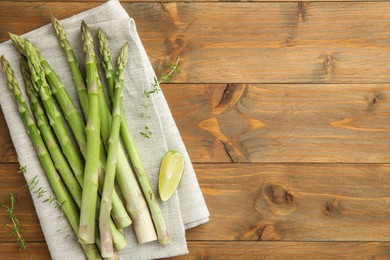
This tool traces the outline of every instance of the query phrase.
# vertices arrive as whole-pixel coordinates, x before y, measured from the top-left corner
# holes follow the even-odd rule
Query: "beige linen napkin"
[[[156,190],[159,165],[165,152],[171,149],[178,150],[184,155],[186,168],[180,185],[177,192],[168,202],[160,203],[172,241],[170,245],[164,247],[155,242],[138,245],[132,227],[125,229],[126,237],[129,243],[128,247],[119,253],[120,259],[147,259],[167,257],[188,253],[185,237],[185,229],[197,226],[208,221],[209,214],[190,160],[166,101],[162,93],[157,94],[152,96],[152,105],[150,109],[150,119],[148,124],[153,133],[149,140],[139,136],[145,125],[145,120],[143,116],[145,100],[143,91],[151,86],[155,75],[152,67],[136,30],[135,24],[118,1],[110,1],[98,7],[61,21],[67,32],[70,41],[74,47],[80,63],[83,59],[80,30],[79,29],[81,20],[85,20],[95,34],[99,27],[107,33],[114,60],[116,58],[120,48],[126,41],[130,43],[129,62],[125,77],[124,110],[141,156],[153,185]],[[0,72],[0,82],[1,90],[0,101],[20,163],[27,166],[26,181],[31,182],[34,178],[40,182],[34,188],[41,187],[48,192],[40,199],[32,191],[32,197],[51,255],[53,259],[84,259],[83,253],[74,235],[61,211],[52,203],[44,203],[43,200],[52,194],[51,190],[18,113],[12,97],[6,87],[6,81],[4,75]],[[51,26],[47,25],[24,35],[39,47],[46,58],[59,75],[65,84],[76,106],[78,106],[77,95],[67,63]],[[21,84],[23,83],[19,68],[19,55],[9,41],[0,45],[0,54],[4,55],[11,63]]]

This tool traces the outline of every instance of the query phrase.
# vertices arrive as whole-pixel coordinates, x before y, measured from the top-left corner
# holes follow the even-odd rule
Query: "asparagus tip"
[[[58,20],[52,15],[51,18],[52,26],[57,36],[61,33],[60,32],[61,27]]]
[[[3,69],[5,69],[9,67],[9,64],[4,55],[1,55],[0,58],[0,64]]]
[[[28,66],[28,62],[26,57],[22,55],[20,61],[20,66],[23,78],[23,79],[27,79],[25,81],[28,79],[29,82],[30,80],[30,74]]]
[[[20,36],[16,34],[14,34],[10,32],[9,31],[9,36],[12,41],[18,40]]]
[[[85,21],[83,20],[82,19],[81,24],[82,29],[87,29],[88,27]]]
[[[9,36],[13,44],[14,46],[15,44],[15,43],[17,35],[10,32],[9,31]]]
[[[120,51],[120,54],[118,60],[118,67],[121,67],[122,71],[127,64],[128,54],[129,45],[127,41],[123,46]]]
[[[98,31],[98,37],[100,41],[98,42],[102,45],[106,45],[105,48],[108,48],[107,40],[107,36],[103,29],[101,28],[99,28]]]
[[[57,23],[58,23],[58,19],[56,19],[52,14],[51,16],[51,21],[53,25]]]
[[[0,57],[0,65],[4,71],[5,67],[6,68],[5,58],[2,54]]]
[[[81,22],[81,33],[83,41],[89,36],[87,35],[90,35],[89,29],[85,21],[83,19]]]
[[[24,53],[24,43],[27,41],[24,38],[18,35],[11,33],[9,33],[9,35],[13,45],[19,52]]]

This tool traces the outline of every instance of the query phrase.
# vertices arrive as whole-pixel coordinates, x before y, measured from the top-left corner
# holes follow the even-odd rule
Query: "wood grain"
[[[316,241],[390,241],[388,234],[390,230],[390,195],[388,174],[390,170],[390,164],[314,164],[310,165],[300,164],[196,164],[195,168],[200,184],[211,214],[211,218],[208,224],[189,230],[186,235],[188,240],[237,241],[247,240]],[[23,187],[24,177],[17,173],[18,168],[16,164],[1,164],[0,169],[0,177],[3,181],[0,188],[0,197],[2,202],[10,192],[15,192],[19,200],[16,213],[26,230],[24,236],[29,241],[44,241],[28,189]],[[0,241],[7,242],[15,241],[7,233],[5,229],[0,229]],[[0,211],[0,222],[4,223],[6,219],[4,211]]]
[[[190,85],[172,84],[163,87],[165,95],[186,145],[194,162],[311,162],[385,163],[390,161],[390,140],[388,119],[390,115],[390,86],[386,85],[300,84],[264,84]]]
[[[188,3],[199,2],[215,2],[222,3],[241,2],[245,2],[243,3],[250,2],[250,3],[257,2],[300,2],[304,3],[309,2],[324,2],[324,0],[307,0],[303,1],[289,0],[190,0],[192,1],[184,0],[171,0],[165,2],[184,2]],[[82,2],[95,3],[97,2],[102,3],[107,1],[105,0],[83,0],[79,1],[75,0],[13,0],[13,2],[56,2],[60,4],[62,3],[60,2]],[[386,2],[386,0],[326,0],[326,2]],[[125,3],[136,3],[141,1],[138,0],[120,0],[120,2]],[[142,2],[150,2],[155,3],[158,1],[154,0],[144,0]],[[0,2],[2,1],[6,2],[11,0],[0,0]]]
[[[388,22],[390,18],[390,2],[366,2],[353,4],[345,2],[315,2],[311,3],[293,2],[266,2],[249,4],[231,3],[122,3],[126,10],[136,21],[138,31],[154,67],[159,72],[166,70],[166,61],[181,56],[182,73],[175,78],[175,82],[188,83],[365,83],[386,83],[390,81],[390,52]],[[95,6],[97,2],[87,3],[71,2],[63,6],[54,2],[38,2],[26,3],[0,2],[0,10],[3,10],[0,17],[0,42],[8,39],[7,32],[24,33],[49,22],[51,14],[63,18]],[[28,14],[24,19],[20,12]]]
[[[10,206],[8,199],[10,193],[15,194],[17,201],[15,208],[15,215],[21,222],[23,229],[21,234],[26,241],[44,241],[43,235],[38,218],[36,214],[29,190],[26,186],[26,182],[24,178],[23,174],[18,173],[19,167],[17,164],[0,164],[0,202]],[[9,235],[9,229],[2,226],[4,223],[8,222],[7,214],[2,207],[0,210],[0,224],[2,227],[0,229],[0,242],[16,242],[15,237]]]
[[[388,123],[390,87],[390,1],[310,0],[306,1],[272,0],[237,1],[221,0],[174,0],[167,2],[122,0],[123,6],[136,21],[138,31],[157,75],[167,71],[167,61],[181,57],[180,65],[182,73],[176,76],[171,84],[164,85],[164,93],[191,157],[211,215],[209,223],[190,230],[186,233],[190,254],[171,259],[390,259],[390,189],[390,128]],[[4,202],[11,191],[18,197],[16,213],[25,229],[23,236],[29,244],[28,251],[18,252],[14,237],[8,235],[6,228],[0,228],[0,259],[51,259],[23,174],[19,174],[15,151],[2,113],[0,113],[0,202]],[[49,23],[51,14],[61,19],[100,5],[104,0],[61,1],[38,1],[32,0],[0,1],[0,42],[7,40],[9,31],[19,34],[27,32]],[[6,213],[0,209],[0,224],[7,222]]]
[[[163,86],[164,93],[193,162],[318,162],[373,163],[390,163],[390,128],[388,122],[390,115],[390,85],[362,84],[253,84],[171,84]],[[16,156],[7,130],[3,127],[0,131],[0,140],[4,149],[0,149],[0,160],[6,162],[16,162]]]
[[[262,259],[266,260],[275,259],[304,259],[308,260],[317,259],[321,260],[338,259],[360,259],[364,260],[368,259],[383,260],[390,258],[390,243],[386,242],[307,242],[251,242],[247,241],[238,243],[226,242],[207,242],[189,241],[188,245],[189,249],[189,254],[180,257],[166,258],[168,260],[180,260],[219,259],[223,260],[230,259]],[[37,242],[35,243],[30,243],[27,251],[17,252],[17,246],[9,243],[0,243],[0,247],[2,251],[2,259],[7,260],[12,260],[16,257],[20,260],[44,260],[51,259],[45,242]]]
[[[371,259],[379,260],[390,259],[390,244],[373,242],[369,243],[361,242],[274,242],[242,242],[238,243],[230,242],[189,242],[189,248],[190,254],[180,257],[172,258],[172,260],[187,260],[212,259],[223,260],[230,259],[234,260],[239,259],[251,259],[255,260],[260,259],[264,260],[279,259],[292,259],[307,260],[318,259],[323,260],[336,259],[340,260],[349,259],[360,259],[364,260]]]
[[[16,154],[11,138],[9,133],[9,129],[8,128],[3,114],[1,108],[0,109],[0,148],[1,146],[0,153],[0,162],[15,162],[17,161]]]
[[[18,246],[14,243],[7,243],[1,242],[0,245],[1,255],[1,259],[8,260],[16,260],[14,259],[23,260],[47,260],[51,259],[50,256],[47,246],[45,242],[32,242],[28,243],[28,249],[26,250],[18,251]]]
[[[389,221],[390,209],[389,205],[390,197],[388,174],[390,170],[389,165],[321,164],[308,165],[299,164],[199,164],[195,169],[208,205],[210,210],[211,218],[209,223],[187,233],[187,239],[192,240],[271,240],[296,241],[389,241],[390,225]]]

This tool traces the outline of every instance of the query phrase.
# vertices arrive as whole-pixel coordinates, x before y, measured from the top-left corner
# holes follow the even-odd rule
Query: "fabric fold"
[[[148,101],[144,96],[144,89],[149,88],[154,79],[155,74],[137,32],[134,20],[129,17],[126,11],[118,1],[110,1],[104,4],[61,21],[74,48],[76,55],[82,64],[83,58],[80,31],[80,21],[85,19],[92,31],[96,33],[98,28],[102,28],[107,34],[114,59],[116,58],[120,48],[126,41],[130,45],[128,67],[125,74],[125,88],[123,102],[124,111],[140,154],[155,191],[157,187],[157,182],[159,165],[164,153],[171,149],[180,151],[184,156],[186,165],[182,180],[177,192],[168,202],[160,203],[172,241],[170,245],[163,247],[154,242],[141,245],[137,244],[132,228],[126,228],[125,233],[130,246],[118,253],[121,259],[148,259],[168,257],[188,253],[185,236],[185,229],[199,225],[208,221],[209,214],[189,157],[166,101],[162,93],[155,94]],[[43,198],[37,198],[31,190],[34,203],[51,255],[53,259],[84,259],[83,253],[74,235],[68,225],[60,210],[51,204],[43,203]],[[1,106],[21,165],[26,165],[27,171],[25,178],[28,183],[38,176],[39,186],[47,190],[47,196],[52,195],[51,190],[31,143],[26,141],[28,136],[19,116],[10,92],[3,90],[0,99]],[[24,35],[41,49],[44,55],[63,81],[77,108],[79,108],[76,90],[66,61],[53,30],[49,24]],[[9,60],[15,71],[21,85],[23,81],[19,69],[19,55],[9,41],[0,45],[0,54],[5,56]],[[146,101],[150,103],[148,126],[153,133],[150,139],[145,139],[139,134],[145,126],[144,109]],[[4,75],[0,72],[0,83],[5,89],[6,83]]]

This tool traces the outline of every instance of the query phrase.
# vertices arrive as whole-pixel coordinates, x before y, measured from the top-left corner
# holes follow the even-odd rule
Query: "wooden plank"
[[[22,229],[21,234],[26,241],[44,241],[43,235],[28,188],[26,186],[26,182],[22,173],[18,173],[19,167],[17,164],[0,164],[0,202],[10,206],[8,199],[10,193],[15,194],[17,201],[14,214],[21,222]],[[15,236],[9,236],[9,229],[3,226],[4,223],[8,223],[8,219],[7,214],[3,208],[0,208],[0,241],[5,242],[15,242],[16,240]]]
[[[251,259],[255,260],[260,259],[264,260],[277,259],[304,259],[308,260],[317,259],[322,260],[337,259],[341,260],[346,259],[383,259],[390,259],[390,244],[381,242],[304,242],[242,242],[238,243],[234,242],[195,242],[189,241],[189,255],[185,255],[180,257],[172,258],[172,260],[187,260],[210,259],[224,260],[229,259]]]
[[[230,259],[262,259],[266,260],[271,259],[305,259],[309,260],[314,259],[324,260],[333,259],[369,259],[382,260],[390,258],[390,243],[386,242],[306,242],[251,242],[247,241],[238,243],[226,242],[208,242],[188,241],[189,254],[184,256],[167,258],[173,260],[219,259],[223,260]],[[2,255],[2,259],[7,260],[15,259],[15,257],[20,260],[45,260],[51,259],[45,242],[37,242],[35,243],[30,243],[28,251],[17,252],[17,246],[9,243],[0,243]]]
[[[4,116],[2,112],[2,109],[0,107],[0,148],[1,146],[0,153],[0,162],[15,162],[17,161],[16,154],[11,138],[9,132]]]
[[[228,2],[226,3],[237,2],[299,2],[295,0],[189,0],[191,1],[185,0],[170,0],[165,2],[186,2],[190,3],[195,2],[214,2],[223,3]],[[97,2],[102,3],[106,1],[107,0],[79,0],[81,1],[73,0],[13,0],[13,2],[51,2],[58,3],[67,2],[65,3],[74,2],[84,2],[93,3]],[[298,1],[303,3],[310,2],[386,2],[386,0],[307,0],[303,1]],[[119,0],[123,3],[134,3],[141,2],[140,0]],[[155,3],[158,1],[154,0],[142,0],[142,2],[148,2]],[[10,0],[0,0],[0,2],[2,1],[6,2],[10,2]]]
[[[193,162],[334,162],[357,163],[386,163],[390,161],[390,128],[388,122],[390,115],[390,85],[330,84],[326,85],[304,84],[252,84],[248,85],[238,84],[172,84],[163,86],[164,92],[183,139]],[[16,162],[16,156],[8,132],[5,127],[0,130],[0,142],[4,149],[0,149],[0,162]]]
[[[240,243],[218,242],[189,242],[190,255],[174,258],[175,259],[261,259],[265,260],[272,259],[389,259],[390,255],[388,243],[366,243],[362,242],[358,243],[316,243],[308,242],[304,243],[294,242],[284,242],[280,243],[270,242],[244,242]]]
[[[390,224],[389,220],[390,210],[389,204],[390,198],[389,179],[390,165],[343,164],[197,164],[195,169],[211,215],[209,223],[187,232],[187,239],[192,240],[271,240],[294,241],[389,241]]]
[[[389,241],[390,223],[390,200],[389,179],[390,164],[313,164],[309,165],[301,164],[195,164],[195,169],[204,195],[211,214],[210,222],[186,232],[187,240],[219,240],[232,241],[253,240],[310,241]],[[4,183],[0,189],[0,197],[2,202],[10,192],[15,192],[19,199],[16,213],[27,230],[24,235],[28,241],[44,241],[28,190],[20,187],[24,181],[22,176],[16,173],[17,165],[0,164],[0,178]],[[0,228],[0,241],[13,242],[14,238],[9,236],[4,228]],[[0,210],[0,224],[7,220],[4,211]]]
[[[30,2],[0,1],[0,21],[0,42],[2,42],[9,39],[8,33],[10,32],[20,34],[28,32],[51,22],[51,14],[55,16],[59,19],[62,19],[77,13],[90,9],[99,5],[99,3],[69,3],[65,4],[56,2]],[[4,20],[8,20],[7,24]]]
[[[375,163],[385,163],[390,161],[390,138],[388,120],[390,116],[390,85],[323,85],[301,84],[264,85],[256,84],[247,85],[241,84],[215,85],[171,85],[162,86],[169,105],[193,161],[198,162],[322,162]]]
[[[12,260],[16,259],[21,260],[32,260],[30,259],[39,260],[47,260],[51,259],[50,256],[47,246],[45,242],[32,242],[28,243],[28,249],[20,251],[18,251],[18,246],[14,243],[4,243],[3,241],[0,243],[1,259],[6,260]]]
[[[173,60],[180,54],[182,72],[174,81],[183,83],[261,83],[387,83],[390,79],[390,52],[388,22],[390,18],[390,2],[365,2],[361,3],[335,2],[302,3],[292,2],[242,3],[122,3],[129,14],[135,19],[139,33],[155,69],[159,72],[166,70],[166,60]],[[15,3],[11,2],[0,2],[0,42],[8,39],[7,32],[21,33],[29,31],[49,22],[51,14],[63,18],[96,6],[97,2],[86,3],[72,2],[65,5],[52,2]]]

